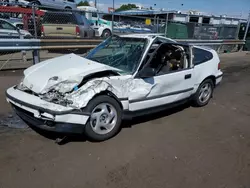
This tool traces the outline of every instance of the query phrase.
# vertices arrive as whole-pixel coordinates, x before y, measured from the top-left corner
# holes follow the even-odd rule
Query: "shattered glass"
[[[129,38],[114,36],[109,38],[102,43],[94,49],[91,51],[89,53],[86,57],[88,59],[104,64],[121,70],[125,73],[129,74],[133,74],[136,70],[139,64],[143,54],[147,45],[147,39],[141,38],[133,38],[129,37]]]

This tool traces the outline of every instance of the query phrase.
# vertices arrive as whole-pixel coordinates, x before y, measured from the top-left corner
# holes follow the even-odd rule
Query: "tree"
[[[124,4],[120,6],[121,7],[115,10],[116,12],[121,11],[132,10],[130,9],[139,8],[134,4]]]
[[[89,2],[86,0],[83,2],[84,1],[80,1],[77,5],[78,6],[90,6]]]

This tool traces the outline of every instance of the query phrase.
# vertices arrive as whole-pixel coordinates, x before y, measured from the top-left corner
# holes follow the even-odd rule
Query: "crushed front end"
[[[30,90],[27,89],[22,91],[16,86],[13,87],[9,88],[6,92],[7,101],[11,104],[18,116],[26,122],[30,126],[49,131],[61,133],[82,133],[84,125],[88,122],[89,114],[80,109],[77,109],[65,106],[44,100]]]

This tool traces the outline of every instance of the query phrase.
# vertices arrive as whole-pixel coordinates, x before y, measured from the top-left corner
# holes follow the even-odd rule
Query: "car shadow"
[[[41,129],[38,128],[26,122],[32,130],[39,134],[40,135],[48,139],[53,140],[54,140],[56,144],[61,145],[68,144],[66,143],[73,142],[85,142],[87,141],[86,137],[82,134],[62,134],[48,131]]]
[[[150,113],[150,115],[143,115],[135,117],[130,120],[123,120],[122,125],[120,130],[117,134],[124,128],[132,128],[130,127],[135,126],[138,124],[150,121],[164,117],[177,113],[186,109],[190,107],[192,105],[188,102],[170,109],[160,111],[156,113]],[[55,133],[40,129],[29,124],[29,127],[36,132],[41,135],[51,140],[54,140],[56,144],[60,145],[64,145],[71,142],[87,142],[85,141],[93,142],[85,137],[83,134],[79,135],[80,134],[72,134],[68,135],[57,133]]]
[[[122,124],[122,128],[131,128],[131,127],[136,125],[142,123],[150,121],[164,117],[177,113],[186,109],[192,106],[190,102],[188,102],[181,105],[177,106],[173,108],[168,109],[157,112],[152,113],[146,115],[142,115],[137,117],[135,117],[130,120],[124,120]]]

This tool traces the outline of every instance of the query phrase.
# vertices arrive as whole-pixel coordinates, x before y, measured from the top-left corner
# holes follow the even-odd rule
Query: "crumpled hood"
[[[107,70],[111,70],[118,71],[118,69],[102,64],[87,59],[79,56],[72,53],[67,55],[62,56],[47,60],[32,66],[24,71],[25,76],[23,80],[23,85],[27,87],[36,93],[44,93],[45,90],[52,86],[66,81],[71,83],[70,87],[74,87],[74,85],[78,84],[82,81],[83,77],[93,73]],[[73,86],[72,84],[73,81]]]

